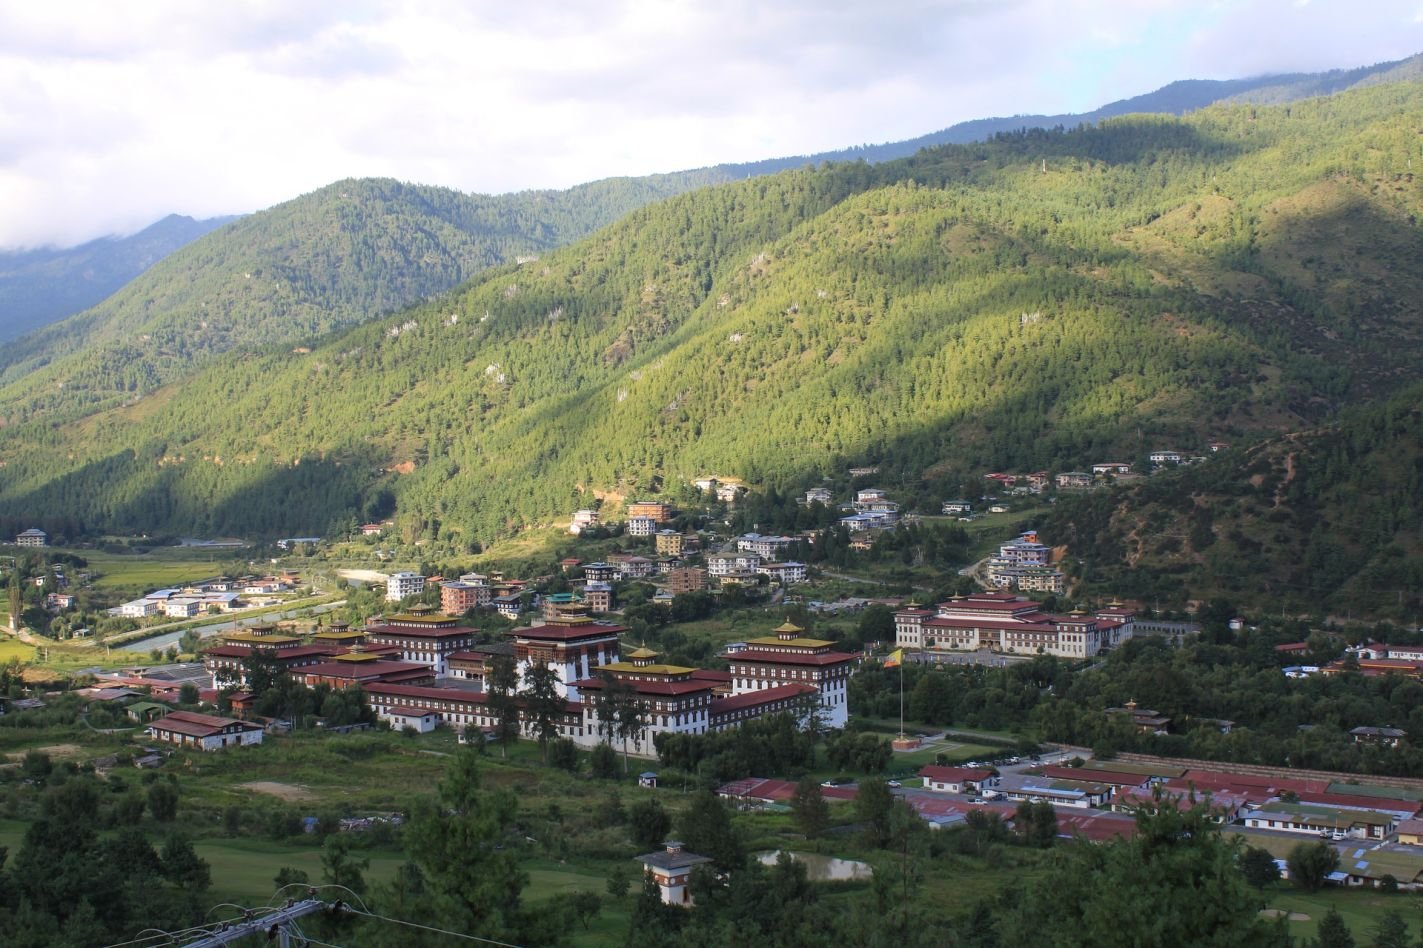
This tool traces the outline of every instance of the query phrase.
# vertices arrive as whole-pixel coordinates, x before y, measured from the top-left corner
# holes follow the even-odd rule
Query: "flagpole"
[[[902,657],[899,664],[900,678],[900,725],[899,736],[902,740],[905,736],[904,727],[904,684],[903,661]]]

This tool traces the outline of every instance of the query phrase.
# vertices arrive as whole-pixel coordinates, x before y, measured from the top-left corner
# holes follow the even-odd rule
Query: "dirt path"
[[[313,794],[306,788],[301,786],[270,781],[253,781],[238,785],[244,788],[257,792],[275,796],[286,802],[298,802],[312,798]]]

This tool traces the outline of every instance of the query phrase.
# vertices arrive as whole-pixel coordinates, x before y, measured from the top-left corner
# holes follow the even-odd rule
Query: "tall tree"
[[[514,658],[508,655],[495,655],[491,662],[487,683],[487,705],[495,722],[494,729],[501,748],[501,757],[508,758],[508,744],[519,734],[519,714],[518,703],[515,693],[518,682],[517,668]]]
[[[1339,862],[1339,852],[1322,840],[1311,842],[1301,842],[1292,847],[1287,857],[1287,863],[1291,882],[1305,891],[1314,892],[1323,887],[1329,874],[1337,869]]]
[[[556,668],[536,661],[528,666],[524,675],[524,687],[521,693],[524,702],[527,718],[542,751],[544,762],[548,763],[548,746],[550,741],[558,736],[558,728],[565,712],[566,700],[558,689],[560,681]]]
[[[519,868],[515,851],[505,839],[513,832],[518,810],[517,801],[509,789],[486,789],[481,786],[477,753],[467,748],[458,751],[436,788],[435,799],[416,802],[406,834],[407,851],[421,872],[429,899],[429,917],[445,928],[489,938],[516,932],[521,928],[521,894],[529,879]]]
[[[1237,866],[1239,841],[1225,839],[1205,806],[1180,812],[1173,803],[1143,808],[1137,815],[1138,832],[1134,837],[1089,845],[1068,845],[1061,849],[1043,878],[1017,895],[1017,904],[1000,915],[1001,936],[1004,945],[1039,944],[1045,932],[1051,932],[1053,944],[1062,948],[1122,948],[1145,945],[1173,948],[1203,945],[1284,948],[1292,942],[1282,923],[1270,923],[1258,917],[1258,896],[1249,890]]]
[[[825,799],[820,786],[813,776],[807,775],[798,782],[791,802],[792,816],[802,833],[809,839],[818,839],[828,827],[830,818],[829,806]]]

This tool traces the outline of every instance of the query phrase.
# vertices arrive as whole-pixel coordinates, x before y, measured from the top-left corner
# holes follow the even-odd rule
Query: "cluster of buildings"
[[[1052,566],[1051,549],[1039,541],[1037,531],[1027,531],[1016,539],[1001,546],[997,555],[988,559],[985,569],[987,584],[995,588],[1052,594],[1063,594],[1066,590],[1066,579],[1062,571]]]
[[[520,682],[535,664],[555,670],[564,702],[558,732],[583,747],[615,741],[617,696],[629,695],[643,711],[644,727],[627,739],[630,753],[651,756],[653,738],[660,733],[700,734],[732,728],[751,718],[788,711],[807,716],[813,709],[824,727],[839,728],[847,722],[847,682],[859,656],[837,651],[831,642],[805,637],[802,629],[786,622],[770,636],[749,640],[729,655],[731,670],[724,672],[667,664],[652,649],[636,648],[624,655],[620,640],[625,628],[595,620],[580,607],[572,607],[557,617],[506,634]],[[418,686],[381,682],[364,686],[374,710],[383,718],[413,710],[433,711],[440,723],[459,729],[493,730],[498,722],[485,690],[435,685]],[[466,653],[451,660],[471,660],[470,678],[478,678],[492,655]],[[520,697],[520,730],[531,735],[533,724]]]
[[[1076,611],[1065,616],[1041,612],[1041,603],[1000,591],[955,597],[931,610],[912,606],[895,612],[896,644],[900,648],[923,652],[988,650],[995,653],[1019,655],[1049,654],[1072,659],[1087,659],[1132,637],[1135,614],[1114,604],[1092,613]]]
[[[300,575],[288,571],[276,576],[252,576],[237,578],[218,577],[180,587],[154,590],[141,597],[108,610],[110,615],[139,619],[160,615],[174,619],[190,618],[214,612],[228,612],[271,605],[300,586]]]
[[[485,687],[491,663],[501,654],[513,659],[520,687],[536,664],[554,670],[565,706],[558,732],[586,748],[610,739],[617,726],[608,708],[609,694],[630,695],[643,710],[645,727],[629,738],[630,752],[651,755],[652,739],[658,733],[700,734],[737,726],[750,718],[786,711],[807,714],[814,708],[823,727],[842,728],[847,720],[847,682],[860,656],[837,651],[831,642],[807,637],[789,621],[769,635],[736,645],[726,672],[666,664],[650,649],[638,648],[624,654],[621,638],[626,628],[594,617],[582,603],[570,602],[531,625],[509,631],[502,642],[480,642],[476,631],[423,605],[355,629],[339,622],[304,639],[269,625],[231,631],[203,654],[204,665],[215,681],[238,687],[229,700],[240,719],[251,701],[245,689],[251,660],[259,656],[301,684],[364,689],[377,715],[397,726],[428,730],[440,723],[461,730],[494,728],[497,723]],[[518,698],[523,732],[533,732],[522,698]]]

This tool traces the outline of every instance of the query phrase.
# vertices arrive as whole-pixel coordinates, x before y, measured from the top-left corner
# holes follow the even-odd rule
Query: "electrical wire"
[[[500,941],[434,927],[381,915],[367,911],[359,911],[347,905],[345,911],[357,916],[367,917],[404,926],[480,943],[498,946],[502,948],[522,948],[520,946]]]

